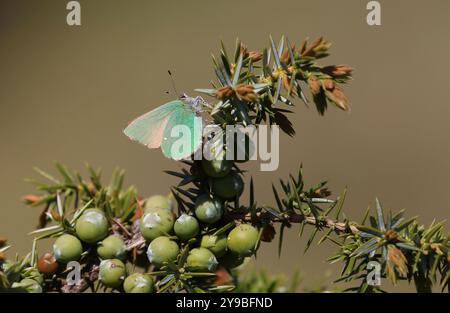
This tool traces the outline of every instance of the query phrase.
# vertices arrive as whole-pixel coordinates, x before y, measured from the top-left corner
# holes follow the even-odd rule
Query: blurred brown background
[[[129,141],[122,133],[123,126],[131,119],[173,98],[164,92],[170,88],[167,69],[173,70],[178,88],[191,94],[194,88],[208,87],[213,74],[209,53],[218,51],[220,38],[232,49],[237,35],[253,50],[268,46],[269,33],[278,38],[284,33],[297,44],[305,37],[314,38],[321,35],[333,42],[332,55],[321,64],[348,63],[356,69],[354,81],[345,88],[353,104],[350,115],[333,108],[323,117],[299,102],[292,119],[297,131],[296,138],[283,137],[281,143],[281,165],[277,172],[257,172],[258,164],[248,166],[257,182],[258,203],[274,203],[270,189],[271,183],[296,171],[301,161],[304,165],[307,183],[328,180],[336,196],[347,185],[349,192],[345,210],[349,218],[360,219],[366,207],[378,195],[386,208],[397,210],[405,208],[410,216],[417,215],[425,223],[450,217],[449,191],[450,161],[448,83],[450,44],[448,36],[450,4],[448,0],[420,1],[382,1],[382,25],[373,27],[366,25],[366,0],[262,1],[81,1],[82,26],[69,27],[66,23],[66,1],[0,1],[0,196],[0,235],[9,237],[14,247],[9,254],[29,252],[32,239],[26,235],[36,224],[38,210],[27,209],[20,201],[21,195],[34,191],[22,178],[35,176],[32,166],[52,170],[52,161],[59,160],[82,171],[85,161],[102,168],[107,176],[116,165],[127,169],[127,183],[136,184],[144,195],[166,192],[177,181],[163,173],[162,169],[178,169],[179,164],[164,158],[159,151],[151,151]],[[303,251],[306,238],[297,239],[297,228],[287,234],[284,253],[279,260],[276,256],[276,244],[265,244],[258,256],[258,266],[273,272],[291,274],[296,270],[302,271],[305,286],[313,286],[336,278],[340,267],[328,265],[325,260],[336,248],[331,245],[314,246],[305,256]],[[410,290],[406,285],[398,291]]]

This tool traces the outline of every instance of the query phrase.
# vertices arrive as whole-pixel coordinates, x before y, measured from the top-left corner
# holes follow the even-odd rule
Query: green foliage
[[[355,292],[381,292],[380,287],[367,285],[368,262],[376,261],[381,265],[381,276],[395,284],[400,280],[414,282],[418,292],[431,292],[434,284],[442,290],[449,289],[450,240],[441,223],[433,223],[428,227],[419,224],[416,218],[405,219],[402,212],[394,213],[384,210],[377,199],[375,212],[372,216],[369,210],[360,223],[350,220],[343,213],[346,191],[333,200],[325,182],[310,186],[305,185],[301,165],[298,171],[286,180],[280,180],[280,187],[273,186],[275,206],[258,204],[255,194],[255,184],[251,178],[247,191],[244,185],[245,173],[238,162],[223,164],[215,160],[210,165],[197,161],[181,161],[184,166],[179,172],[165,171],[179,179],[179,183],[171,188],[171,195],[146,198],[133,187],[124,188],[124,170],[115,170],[108,185],[102,182],[101,172],[87,165],[88,179],[57,162],[58,177],[36,168],[44,180],[29,180],[39,192],[23,199],[29,206],[42,208],[37,230],[30,233],[34,238],[30,255],[12,262],[6,259],[6,240],[0,240],[0,291],[59,292],[107,291],[146,292],[224,292],[232,291],[263,292],[295,291],[297,283],[287,288],[279,277],[272,277],[262,272],[254,272],[243,277],[234,268],[256,254],[262,242],[272,241],[279,226],[278,254],[282,254],[284,232],[298,223],[301,236],[305,227],[313,227],[306,241],[305,253],[316,242],[330,241],[337,246],[337,251],[329,259],[330,263],[341,262],[344,268],[336,281],[354,282],[355,286],[344,291]],[[351,68],[345,65],[320,66],[317,61],[328,56],[329,43],[321,38],[310,44],[304,41],[297,50],[284,36],[277,45],[270,37],[270,46],[262,51],[249,51],[239,40],[231,56],[222,44],[219,57],[212,57],[217,80],[212,83],[213,88],[197,90],[213,97],[214,103],[203,103],[212,121],[224,130],[226,125],[278,125],[289,135],[296,133],[286,114],[292,111],[278,107],[280,103],[292,107],[296,98],[308,103],[303,87],[309,87],[318,112],[324,114],[329,102],[344,110],[349,110],[349,102],[339,85],[351,80]],[[65,238],[69,235],[82,243],[81,257],[77,247],[76,255],[81,265],[81,282],[75,286],[67,281],[68,269],[48,252],[39,257],[37,247],[40,240]],[[84,229],[89,220],[84,214],[93,208],[102,215],[101,229]],[[119,254],[109,260],[103,257],[115,254],[102,250],[103,238],[118,238]],[[249,203],[241,203],[242,192],[249,192]],[[136,279],[145,280],[145,288],[135,288]],[[220,244],[206,242],[204,238],[220,238]],[[183,228],[181,220],[191,220],[191,226]]]
[[[197,91],[207,94],[217,99],[217,103],[208,107],[208,111],[216,124],[221,125],[243,124],[244,126],[252,124],[257,125],[264,123],[271,125],[275,124],[288,134],[292,136],[295,132],[291,123],[285,114],[292,111],[277,107],[278,101],[292,107],[296,98],[300,98],[305,104],[309,102],[303,90],[305,85],[309,87],[315,104],[320,114],[324,114],[329,102],[344,110],[349,110],[349,102],[339,85],[348,81],[351,77],[352,69],[345,65],[333,65],[322,67],[316,61],[327,56],[330,43],[320,38],[309,45],[305,40],[297,50],[284,35],[277,45],[270,36],[270,47],[259,51],[248,51],[245,45],[237,39],[234,55],[230,56],[223,44],[218,58],[213,55],[213,63],[217,81],[212,83],[213,89],[197,89]]]

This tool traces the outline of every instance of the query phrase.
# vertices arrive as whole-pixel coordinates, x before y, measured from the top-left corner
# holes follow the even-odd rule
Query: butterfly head
[[[191,97],[184,93],[180,96],[180,99],[191,107],[195,112],[199,114],[200,113],[203,111],[202,106],[205,102],[205,100],[201,97],[199,96],[195,97]]]

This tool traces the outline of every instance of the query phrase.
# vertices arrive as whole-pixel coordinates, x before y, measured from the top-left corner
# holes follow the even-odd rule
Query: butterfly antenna
[[[177,96],[179,95],[178,91],[177,91],[174,79],[170,70],[168,70],[168,73],[171,81],[172,87],[174,91]]]

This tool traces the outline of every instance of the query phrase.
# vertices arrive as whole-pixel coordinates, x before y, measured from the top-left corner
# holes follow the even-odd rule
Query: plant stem
[[[272,219],[273,222],[279,222],[283,223],[287,222],[292,223],[305,223],[321,228],[325,228],[332,229],[338,234],[346,233],[353,234],[359,232],[358,228],[350,222],[350,223],[341,222],[330,218],[317,219],[316,217],[297,213],[294,213],[287,216],[286,220],[280,219]],[[244,214],[231,214],[232,219],[240,219],[247,222],[252,222],[252,217],[250,213]],[[264,219],[265,216],[270,215],[270,213],[263,212],[259,212],[255,215],[257,219]]]

